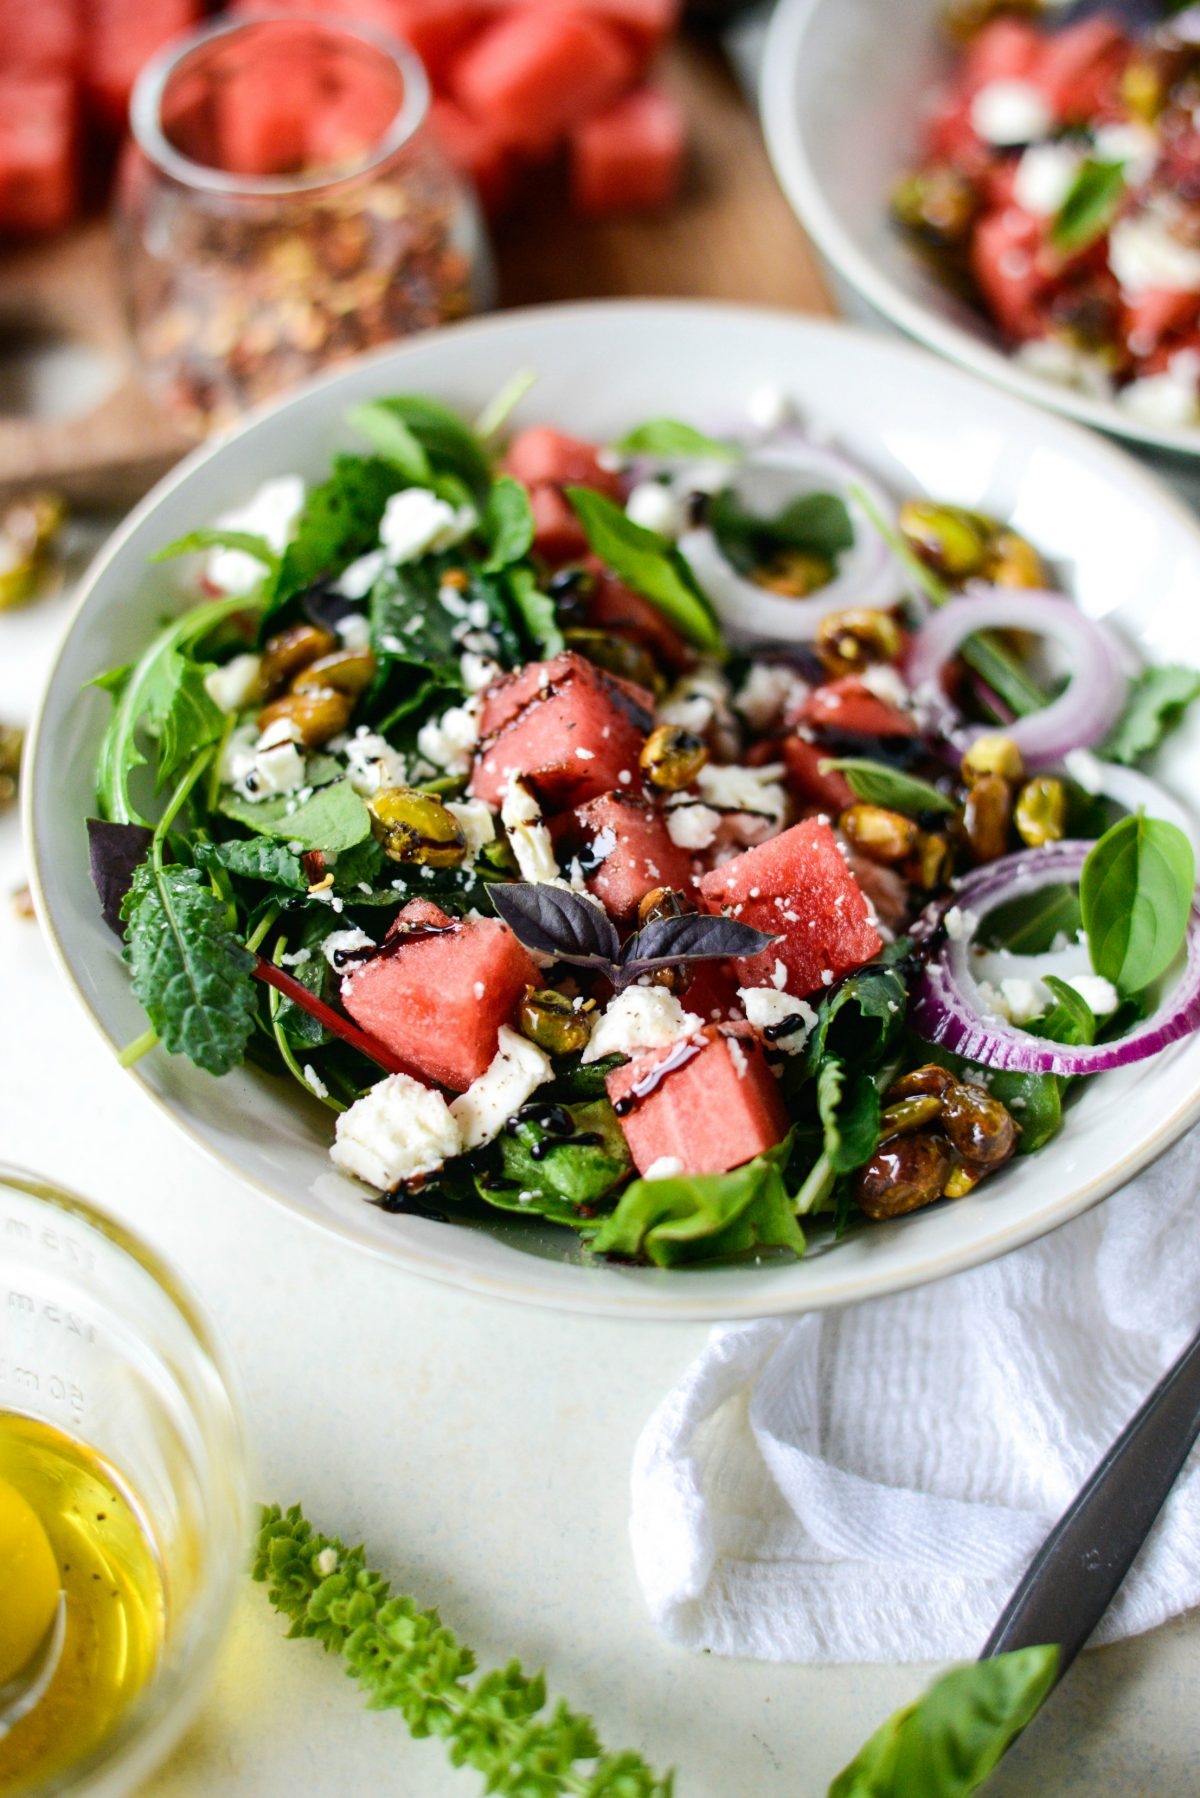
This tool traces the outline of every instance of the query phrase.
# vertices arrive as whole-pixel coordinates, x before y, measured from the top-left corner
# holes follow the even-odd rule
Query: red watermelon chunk
[[[763,984],[771,980],[777,959],[788,969],[787,988],[797,997],[808,995],[876,956],[883,942],[871,919],[868,906],[829,825],[809,818],[704,875],[698,889],[708,910],[730,913],[740,921],[780,939],[756,955],[735,963],[741,985]]]
[[[565,867],[577,855],[585,872],[585,884],[615,919],[630,919],[643,895],[663,885],[690,893],[692,868],[689,856],[671,841],[661,812],[651,802],[635,794],[618,790],[600,795],[558,820],[555,833],[558,858]]]
[[[497,1050],[499,1027],[507,1022],[525,985],[538,985],[537,969],[508,926],[494,919],[452,920],[434,904],[412,900],[401,910],[386,940],[389,948],[343,976],[340,995],[347,1014],[409,1066],[430,1081],[461,1093],[486,1070]],[[413,931],[413,941],[403,942],[405,930]]]
[[[73,219],[78,203],[77,102],[74,82],[65,76],[4,76],[0,76],[0,232],[39,233],[59,230]]]
[[[481,743],[471,781],[472,795],[498,807],[512,777],[521,776],[549,811],[565,809],[613,789],[632,787],[638,780],[638,756],[653,719],[653,699],[645,690],[610,675],[571,651],[544,663],[533,663],[495,683],[486,693],[480,719]]]
[[[881,699],[857,677],[848,676],[815,688],[806,700],[800,715],[800,721],[839,735],[871,737],[914,737],[918,734],[917,725],[910,715]]]
[[[86,32],[84,47],[86,91],[95,111],[111,126],[122,131],[127,121],[130,94],[141,68],[164,45],[198,21],[204,11],[203,0],[87,0],[84,9]]]
[[[691,964],[690,982],[680,996],[686,1010],[697,1015],[706,1023],[725,1020],[742,1014],[734,980],[726,970],[726,964],[712,961]]]
[[[644,1053],[610,1073],[605,1083],[639,1173],[644,1173],[663,1157],[679,1160],[688,1175],[726,1172],[777,1145],[790,1127],[777,1084],[760,1044],[748,1027],[710,1025],[682,1043]],[[632,1089],[653,1079],[657,1069],[663,1077],[639,1098]],[[632,1105],[622,1116],[623,1102]]]
[[[74,0],[0,0],[0,70],[5,74],[73,74],[78,71],[81,49],[81,17]]]
[[[545,12],[574,12],[584,14],[617,28],[642,58],[647,58],[678,27],[682,11],[681,0],[533,0],[534,9]]]
[[[829,751],[799,736],[788,736],[778,747],[785,766],[787,783],[795,798],[804,806],[819,806],[836,814],[853,803],[855,796],[844,775],[837,771],[821,772],[821,764],[829,758]]]
[[[553,566],[579,559],[587,550],[587,539],[579,520],[557,486],[542,484],[529,488],[529,499],[534,521],[533,549],[538,556]]]
[[[578,212],[591,216],[630,211],[663,209],[676,199],[682,181],[686,144],[686,126],[681,108],[670,95],[650,87],[623,96],[610,108],[581,120],[571,136],[571,191]]]
[[[504,461],[505,471],[533,490],[543,485],[578,485],[592,488],[615,500],[620,496],[621,484],[617,474],[603,467],[596,446],[550,427],[539,426],[524,430],[514,437],[508,448]]]
[[[510,143],[534,155],[546,152],[575,121],[611,103],[631,82],[637,69],[633,54],[620,34],[582,13],[523,10],[512,11],[487,27],[458,58],[450,78],[451,95],[470,113],[488,120]]]
[[[1059,117],[1065,120],[1086,120],[1113,95],[1118,75],[1130,48],[1120,29],[1112,20],[1100,16],[1084,19],[1041,40],[1040,50],[1031,75]]]
[[[973,36],[964,53],[955,84],[961,92],[971,95],[992,81],[1030,78],[1044,55],[1046,40],[1032,24],[1011,17],[1001,16],[987,24]]]
[[[617,632],[633,638],[652,651],[665,666],[680,673],[694,662],[694,656],[685,640],[656,606],[604,569],[595,558],[589,558],[588,565],[595,577],[595,585],[586,602],[587,623],[593,628]]]

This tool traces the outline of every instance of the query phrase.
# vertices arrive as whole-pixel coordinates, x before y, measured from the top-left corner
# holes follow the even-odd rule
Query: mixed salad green
[[[850,1228],[965,1195],[1014,1155],[1039,1151],[1058,1131],[1079,1078],[1156,1053],[1200,1024],[1193,826],[1166,790],[1136,768],[1200,693],[1200,676],[1175,666],[1128,674],[1129,654],[1056,587],[1036,548],[1002,520],[919,498],[897,508],[864,471],[805,435],[789,415],[727,439],[657,419],[602,447],[542,427],[504,436],[504,403],[475,426],[433,399],[403,395],[354,410],[363,453],[338,455],[318,486],[287,475],[161,553],[183,562],[183,605],[131,665],[96,677],[111,700],[89,830],[94,879],[149,1024],[124,1060],[159,1046],[217,1077],[248,1060],[329,1108],[334,1162],[385,1207],[456,1219],[537,1218],[573,1231],[592,1254],[663,1265],[805,1252],[805,1230]]]

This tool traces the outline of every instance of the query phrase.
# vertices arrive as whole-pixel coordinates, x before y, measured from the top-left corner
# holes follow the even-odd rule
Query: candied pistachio
[[[289,685],[299,673],[319,658],[331,655],[338,647],[336,636],[326,630],[307,621],[291,625],[268,639],[264,647],[260,676],[267,693],[273,695]]]
[[[989,1169],[1008,1159],[1015,1149],[1017,1136],[1016,1124],[1005,1106],[992,1095],[969,1083],[961,1083],[941,1100],[941,1126],[951,1145],[964,1161]]]
[[[805,598],[833,581],[836,570],[832,560],[819,554],[795,549],[785,549],[778,552],[767,564],[751,571],[749,578],[756,584],[785,598]]]
[[[940,1198],[951,1167],[950,1151],[940,1138],[925,1132],[898,1137],[879,1147],[858,1174],[855,1187],[855,1196],[862,1210],[873,1220],[882,1221],[916,1210]]]
[[[891,214],[903,228],[938,248],[958,247],[966,243],[979,209],[979,195],[973,184],[959,171],[947,164],[935,164],[927,168],[913,171],[901,177],[891,192]]]
[[[1169,73],[1163,58],[1145,50],[1135,50],[1122,73],[1119,86],[1120,99],[1131,116],[1142,123],[1152,124],[1165,106],[1169,90]]]
[[[1039,590],[1046,586],[1048,578],[1046,569],[1039,552],[1027,539],[1009,528],[1003,528],[995,534],[989,547],[983,571],[984,578],[999,586]]]
[[[324,688],[346,694],[355,699],[361,696],[374,677],[377,664],[372,651],[365,649],[343,649],[319,657],[302,669],[292,682],[292,692],[298,692]]]
[[[912,498],[902,505],[898,520],[900,531],[910,547],[925,564],[954,581],[982,574],[996,527],[994,520],[965,508]]]
[[[568,647],[607,672],[631,681],[657,694],[664,692],[668,683],[647,647],[620,633],[586,628],[571,628],[564,631],[564,639]]]
[[[956,1087],[958,1083],[954,1075],[947,1069],[936,1063],[928,1063],[899,1076],[888,1089],[886,1099],[889,1104],[908,1097],[919,1095],[943,1095]]]
[[[389,859],[399,863],[444,868],[457,866],[466,858],[467,848],[465,833],[453,813],[434,796],[409,787],[386,787],[371,795],[366,801],[371,820],[372,833]]]
[[[638,903],[637,920],[639,929],[653,922],[694,914],[698,909],[696,903],[689,897],[677,889],[660,885],[648,891]]]
[[[348,693],[338,692],[329,686],[303,690],[293,690],[274,700],[258,713],[258,726],[261,731],[281,719],[287,719],[294,725],[304,746],[309,749],[318,747],[345,729],[353,710],[354,700]]]
[[[963,780],[969,785],[986,776],[997,775],[1006,781],[1016,784],[1024,778],[1024,764],[1020,749],[1012,739],[1000,733],[987,733],[976,738],[961,758],[961,772]]]
[[[1041,776],[1027,781],[1017,795],[1014,811],[1016,829],[1023,842],[1032,848],[1062,840],[1066,832],[1067,798],[1064,782],[1053,777]]]
[[[948,1199],[955,1199],[963,1197],[977,1186],[988,1170],[984,1168],[972,1167],[965,1163],[961,1163],[953,1168],[946,1181],[942,1196]]]
[[[911,1133],[937,1121],[941,1113],[941,1097],[938,1093],[914,1094],[892,1101],[885,1108],[881,1117],[880,1131],[881,1139],[885,1141],[895,1136]]]
[[[0,611],[16,607],[32,598],[46,569],[57,536],[66,518],[66,503],[57,495],[45,492],[34,492],[13,498],[0,514]]]
[[[662,791],[679,791],[691,785],[708,759],[708,748],[703,738],[677,725],[659,725],[647,737],[639,756],[640,766],[647,780]]]
[[[978,865],[996,860],[1007,852],[1012,811],[1012,789],[1000,775],[989,774],[981,777],[969,789],[964,807],[963,824],[973,858]]]
[[[874,860],[889,864],[903,861],[916,849],[920,833],[916,824],[901,813],[865,802],[858,802],[843,810],[838,821],[840,830],[852,847]]]
[[[11,803],[16,796],[25,735],[20,728],[0,723],[0,809]]]
[[[903,650],[903,636],[891,613],[878,609],[856,607],[829,614],[818,627],[815,643],[816,652],[826,672],[833,678],[853,674],[868,666],[895,661]]]
[[[579,1052],[587,1045],[590,1035],[590,1021],[585,1010],[577,1006],[569,996],[553,989],[538,989],[528,985],[519,1003],[517,1014],[518,1027],[523,1035],[549,1054],[566,1055]]]

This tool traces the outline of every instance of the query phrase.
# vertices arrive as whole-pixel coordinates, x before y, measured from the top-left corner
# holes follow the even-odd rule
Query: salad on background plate
[[[1129,648],[1062,593],[1036,547],[1003,520],[918,495],[897,503],[771,393],[749,395],[744,427],[712,433],[659,417],[602,446],[545,426],[505,434],[520,378],[473,424],[429,397],[399,396],[353,409],[364,452],[339,455],[319,486],[285,474],[162,553],[187,559],[187,603],[128,666],[96,676],[113,701],[88,828],[93,876],[150,1026],[123,1059],[161,1047],[218,1076],[249,1060],[297,1083],[299,1102],[328,1108],[333,1163],[379,1205],[445,1219],[540,1218],[574,1233],[593,1256],[661,1265],[804,1254],[809,1235],[830,1236],[965,1195],[1066,1128],[1077,1081],[1158,1053],[1200,1025],[1200,955],[1193,822],[1139,766],[1200,691],[1200,675],[1178,665],[1139,669]]]

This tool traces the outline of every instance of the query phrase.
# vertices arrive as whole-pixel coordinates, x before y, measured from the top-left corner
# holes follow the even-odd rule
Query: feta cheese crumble
[[[689,1036],[701,1027],[702,1019],[695,1014],[686,1012],[677,997],[664,987],[633,985],[616,995],[604,1011],[582,1056],[583,1062],[590,1063],[616,1053],[631,1056],[645,1050],[668,1046],[682,1037]]]
[[[384,1192],[403,1181],[434,1172],[447,1160],[462,1152],[462,1132],[442,1094],[403,1073],[396,1073],[373,1086],[337,1119],[334,1145],[330,1149],[331,1160],[341,1170]]]
[[[367,799],[385,787],[406,785],[408,777],[405,757],[390,746],[382,735],[373,732],[361,725],[351,738],[346,739],[341,752],[344,756],[350,787],[362,797]]]
[[[753,732],[764,733],[787,712],[797,711],[810,691],[809,685],[786,663],[752,662],[732,704]]]
[[[363,958],[363,952],[373,951],[376,946],[374,939],[360,929],[354,927],[333,932],[324,939],[321,945],[321,951],[330,967],[339,973]]]
[[[675,845],[690,851],[701,851],[710,847],[715,840],[721,823],[721,815],[701,802],[676,804],[666,812],[666,825],[668,834]]]
[[[417,748],[420,755],[436,767],[455,774],[469,773],[478,739],[478,719],[481,703],[479,695],[475,694],[440,715],[426,721],[417,733]]]
[[[681,500],[669,486],[653,479],[635,484],[628,497],[625,508],[627,517],[635,524],[669,538],[676,539],[683,533],[687,522]]]
[[[766,1038],[772,1045],[790,1055],[801,1053],[811,1030],[817,1022],[817,1014],[805,1001],[795,999],[777,984],[769,986],[738,988],[738,994],[748,1022],[761,1037],[768,1031],[773,1032],[782,1024],[795,1020],[795,1028],[782,1035],[772,1035]]]
[[[380,525],[380,544],[389,565],[398,565],[412,561],[428,553],[450,548],[468,534],[477,524],[477,515],[473,507],[466,505],[454,507],[425,488],[413,487],[392,495],[387,502]]]
[[[214,522],[215,527],[259,536],[278,554],[286,547],[305,499],[305,482],[299,474],[287,474],[264,482],[244,505],[221,514]],[[249,593],[263,579],[266,569],[257,558],[244,551],[231,548],[217,548],[208,555],[205,571],[208,582],[227,594]]]
[[[1200,250],[1184,242],[1171,231],[1169,212],[1147,211],[1116,220],[1109,235],[1108,255],[1110,266],[1125,296],[1135,296],[1148,292],[1200,292]]]
[[[222,757],[221,774],[251,804],[268,798],[295,792],[304,786],[306,766],[299,730],[290,719],[282,718],[275,721],[258,736],[251,726],[248,733],[234,732]]]
[[[545,824],[539,804],[519,778],[511,778],[505,792],[500,813],[522,880],[534,883],[561,883],[561,873],[548,828]]]
[[[553,1066],[548,1055],[525,1037],[504,1025],[499,1028],[497,1052],[487,1069],[449,1107],[450,1115],[460,1130],[464,1149],[471,1150],[491,1141],[504,1126],[507,1120],[527,1102],[536,1089],[553,1075]]]
[[[654,1160],[641,1177],[646,1180],[661,1180],[675,1178],[683,1174],[685,1165],[680,1158],[673,1156],[662,1156]]]
[[[1052,110],[1040,90],[1031,83],[1023,80],[1002,78],[988,82],[978,89],[971,103],[970,121],[978,136],[995,145],[1010,146],[1031,143],[1050,134],[1055,122]]]
[[[226,714],[235,714],[245,708],[258,686],[262,658],[253,652],[235,656],[228,662],[211,670],[204,678],[204,686],[210,698]]]
[[[468,865],[472,863],[482,849],[495,840],[495,825],[492,811],[484,802],[477,800],[445,800],[444,804],[458,822],[466,840]]]

